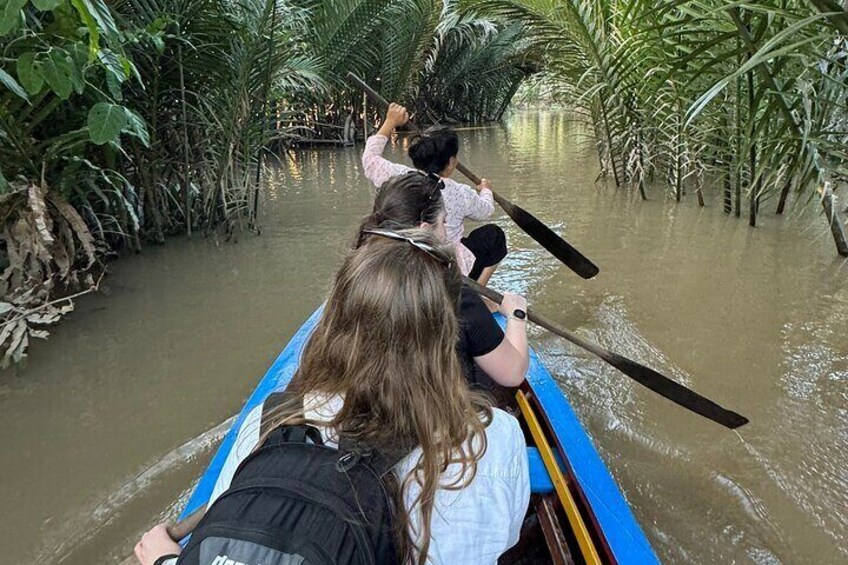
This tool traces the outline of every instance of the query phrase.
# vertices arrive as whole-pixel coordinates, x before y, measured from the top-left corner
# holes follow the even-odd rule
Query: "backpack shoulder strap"
[[[358,455],[357,460],[361,459],[367,461],[368,465],[381,477],[385,476],[392,468],[409,453],[405,450],[375,450],[360,443],[355,442],[344,436],[340,437],[339,450],[346,453],[353,453]]]

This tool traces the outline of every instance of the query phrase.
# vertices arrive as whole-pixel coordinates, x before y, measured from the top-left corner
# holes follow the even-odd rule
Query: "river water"
[[[720,195],[707,192],[707,208],[699,209],[692,194],[676,205],[657,187],[643,203],[630,191],[596,181],[598,162],[586,129],[563,113],[518,112],[500,127],[462,131],[462,160],[509,198],[534,212],[599,265],[602,274],[590,281],[582,280],[545,254],[498,211],[495,220],[507,231],[512,251],[491,282],[492,287],[524,292],[537,310],[611,349],[660,370],[752,420],[736,434],[689,413],[642,388],[588,354],[553,336],[534,329],[530,338],[574,406],[662,560],[669,563],[844,563],[848,558],[848,266],[837,258],[821,217],[796,213],[783,218],[764,214],[757,229],[721,212]],[[146,527],[176,514],[234,414],[294,331],[322,300],[330,279],[358,220],[369,208],[370,190],[361,176],[357,148],[298,151],[268,166],[261,236],[242,234],[236,243],[207,238],[179,239],[111,264],[104,295],[86,297],[47,342],[33,345],[27,366],[0,373],[0,563],[79,564],[119,562]],[[402,146],[393,147],[392,158],[403,161]]]

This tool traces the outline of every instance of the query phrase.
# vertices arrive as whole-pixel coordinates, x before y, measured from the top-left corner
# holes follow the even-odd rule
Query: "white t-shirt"
[[[468,486],[460,490],[438,489],[431,524],[431,541],[428,557],[432,564],[494,565],[500,555],[517,543],[530,498],[529,470],[524,437],[516,418],[501,410],[493,408],[493,418],[486,430],[487,450],[478,462],[476,475]],[[211,495],[210,505],[228,488],[239,465],[251,452],[258,442],[262,410],[260,405],[249,413],[240,429],[234,445],[227,458]],[[307,419],[328,421],[341,409],[343,400],[337,396],[324,403],[315,397],[316,404],[322,405],[319,410],[306,410]],[[411,472],[421,455],[420,449],[416,449],[395,466],[394,471],[401,481]],[[461,464],[451,464],[443,475],[442,484],[451,485],[461,472]],[[321,431],[325,444],[336,447],[337,439],[332,429],[324,428]],[[418,493],[414,480],[406,494],[407,508]],[[411,515],[413,538],[417,541],[416,531],[420,531],[417,511]]]

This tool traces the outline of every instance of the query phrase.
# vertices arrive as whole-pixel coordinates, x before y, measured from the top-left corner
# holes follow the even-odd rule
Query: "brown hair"
[[[371,228],[382,228],[394,230],[416,229],[423,222],[436,225],[440,213],[444,212],[444,202],[440,191],[444,185],[438,177],[430,177],[418,171],[411,171],[405,174],[393,177],[382,185],[376,193],[372,212],[362,220],[354,247],[360,246],[366,239],[364,230]]]
[[[402,477],[396,501],[399,510],[397,524],[403,562],[426,563],[430,542],[430,525],[438,488],[464,489],[475,476],[477,462],[486,450],[485,428],[492,417],[485,399],[468,390],[456,351],[458,327],[456,315],[461,279],[450,249],[442,246],[424,230],[408,230],[402,233],[438,251],[430,254],[406,242],[371,235],[359,249],[350,251],[339,269],[323,313],[302,354],[301,363],[289,388],[291,397],[272,417],[271,431],[277,426],[307,423],[330,427],[352,443],[387,453],[408,453],[419,446],[422,453],[409,477]],[[307,422],[304,416],[304,396],[317,392],[328,398],[338,395],[344,398],[344,406],[330,422]],[[441,475],[452,462],[462,465],[462,471],[453,484],[440,485]],[[409,543],[410,514],[417,511],[421,528],[418,547]],[[402,501],[414,482],[421,490],[406,510]]]

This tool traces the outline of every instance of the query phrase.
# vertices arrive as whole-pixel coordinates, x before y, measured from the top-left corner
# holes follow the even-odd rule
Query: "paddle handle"
[[[565,328],[541,315],[534,313],[529,307],[526,312],[528,320],[550,331],[603,358],[609,352],[593,343],[587,341]],[[465,284],[469,286],[472,290],[481,295],[498,304],[501,304],[503,300],[503,295],[492,289],[482,286],[475,281],[467,277],[463,277]]]
[[[205,514],[206,508],[205,504],[184,519],[174,524],[168,525],[166,529],[169,536],[174,542],[179,542],[194,531]],[[137,565],[138,562],[134,555],[121,560],[120,565]]]
[[[167,531],[172,540],[179,542],[193,532],[205,514],[206,508],[204,504],[184,519],[177,522],[177,523],[167,526]]]

